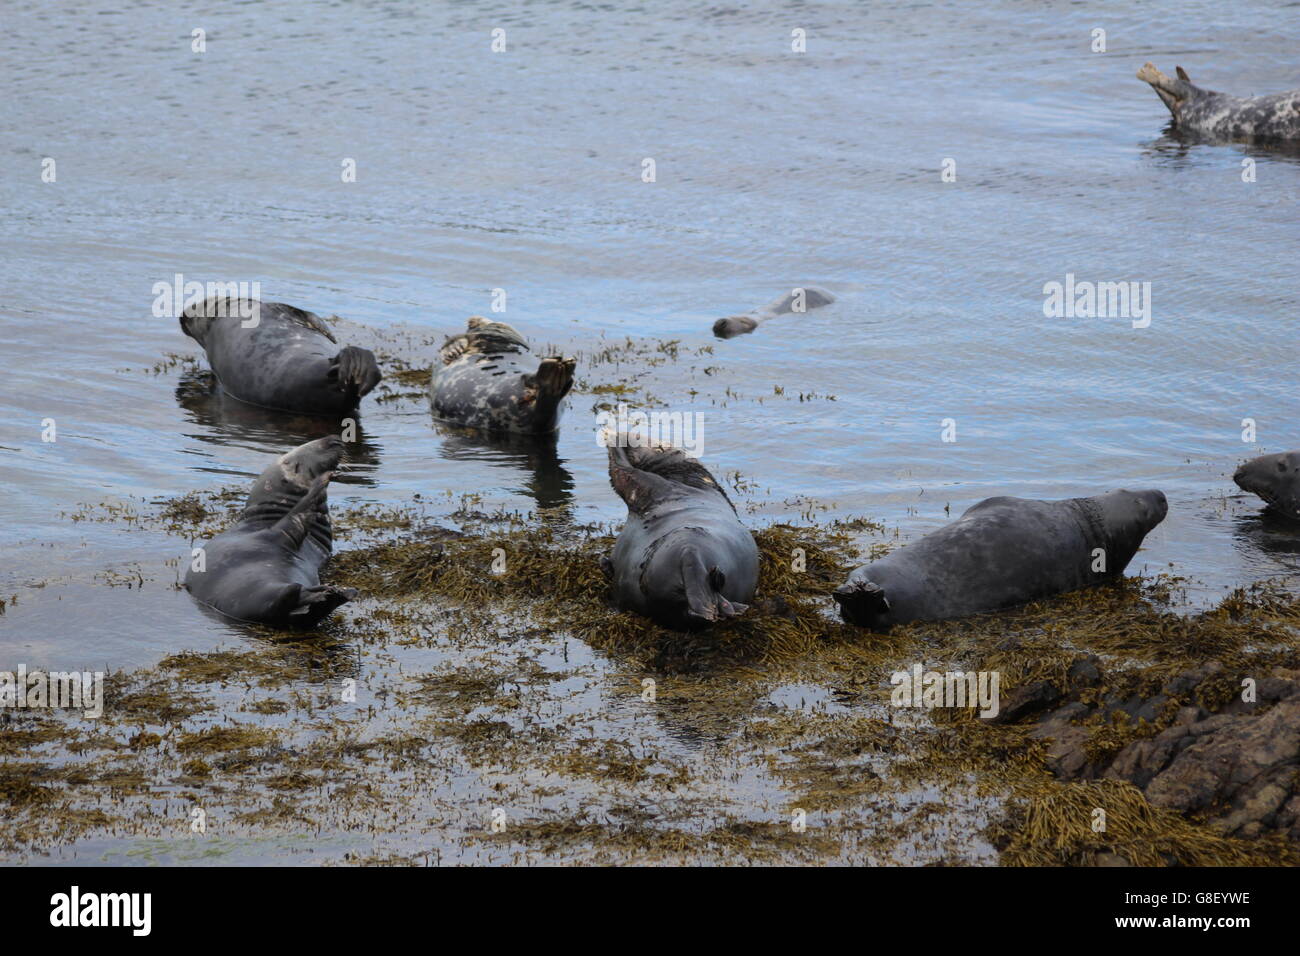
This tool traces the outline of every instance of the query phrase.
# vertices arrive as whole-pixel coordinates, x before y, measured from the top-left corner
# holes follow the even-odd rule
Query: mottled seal
[[[1300,520],[1300,452],[1288,452],[1261,456],[1250,460],[1241,465],[1234,474],[1234,482],[1242,489],[1258,496],[1276,511],[1291,518]]]
[[[372,351],[350,346],[340,347],[326,322],[317,315],[286,304],[214,297],[199,306],[186,309],[180,320],[182,330],[202,345],[217,379],[227,393],[243,402],[277,410],[320,415],[343,415],[355,410],[361,398],[373,389],[382,378]]]
[[[814,287],[799,287],[788,292],[761,308],[746,314],[717,319],[713,326],[713,333],[720,338],[729,338],[737,335],[750,333],[761,323],[777,316],[794,313],[800,313],[827,305],[835,301],[834,295],[826,290]]]
[[[1176,77],[1169,77],[1148,61],[1137,73],[1138,78],[1150,84],[1172,115],[1175,128],[1211,139],[1226,141],[1269,141],[1300,140],[1300,90],[1247,98],[1234,96],[1200,88],[1191,83],[1187,74],[1181,67],[1176,67]]]
[[[833,594],[845,621],[878,630],[917,619],[938,620],[994,610],[1089,586],[1121,575],[1147,535],[1167,514],[1166,497],[1158,490],[1131,491],[1121,490],[1096,496],[1049,501],[1007,497],[990,498],[971,507],[960,518],[877,561],[855,569]]]
[[[641,613],[670,628],[691,630],[744,612],[757,587],[759,556],[753,536],[740,522],[732,502],[705,467],[673,447],[628,447],[628,436],[607,436],[611,485],[628,506],[628,518],[604,567],[613,579],[616,598],[621,607]]]
[[[556,356],[535,358],[523,337],[511,326],[476,316],[469,318],[465,334],[449,337],[440,350],[440,365],[433,370],[429,391],[434,415],[444,422],[492,431],[543,435],[557,430],[565,397],[572,387],[575,359]]]
[[[202,546],[201,564],[194,562],[186,576],[186,587],[196,599],[237,620],[281,627],[312,627],[336,608],[356,596],[356,590],[320,584],[319,569],[332,551],[332,533],[326,498],[327,486],[344,448],[339,436],[330,436],[301,445],[282,456],[256,479],[238,523]]]

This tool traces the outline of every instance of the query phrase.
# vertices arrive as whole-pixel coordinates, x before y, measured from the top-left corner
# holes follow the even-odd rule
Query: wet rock
[[[1029,714],[1043,710],[1060,701],[1063,695],[1055,685],[1048,681],[1037,681],[1017,688],[1013,691],[1009,700],[1001,706],[997,715],[988,719],[992,723],[1012,723]]]

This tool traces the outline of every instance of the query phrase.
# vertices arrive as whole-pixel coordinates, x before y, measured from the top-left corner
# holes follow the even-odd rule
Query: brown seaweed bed
[[[243,627],[213,651],[176,651],[152,666],[108,675],[104,717],[89,721],[72,712],[0,709],[0,859],[10,862],[440,864],[454,863],[1187,865],[1300,863],[1300,601],[1266,586],[1234,593],[1211,609],[1188,615],[1178,579],[1130,580],[1004,613],[873,634],[841,624],[828,594],[852,565],[890,550],[899,536],[866,519],[819,520],[815,502],[801,509],[801,524],[755,526],[762,557],[760,593],[747,615],[699,634],[671,633],[611,607],[598,559],[613,543],[607,528],[574,526],[562,512],[484,514],[471,494],[451,514],[436,514],[430,500],[331,509],[339,545],[325,576],[362,592],[314,634],[288,634]],[[65,516],[165,537],[169,553],[234,521],[246,491],[232,486],[141,506],[108,501]],[[686,354],[676,343],[627,341],[584,355],[577,402],[652,404],[653,370]],[[890,675],[918,664],[931,669],[999,672],[1002,712],[988,721],[969,711],[892,707]],[[376,341],[387,376],[374,401],[421,405],[428,341]],[[93,586],[180,589],[176,558],[96,575]],[[692,368],[692,381],[707,390],[712,367]],[[195,361],[175,355],[155,376]],[[1241,700],[1245,679],[1258,689],[1252,701]],[[743,478],[728,475],[746,508]],[[710,345],[689,356],[709,361]]]
[[[341,543],[327,576],[364,592],[318,634],[250,633],[241,646],[169,655],[155,667],[110,674],[104,716],[95,722],[62,712],[5,711],[0,720],[0,854],[8,860],[99,858],[108,862],[561,863],[1257,864],[1298,862],[1296,737],[1300,607],[1293,597],[1260,587],[1192,617],[1175,612],[1176,580],[1129,581],[995,615],[904,628],[884,637],[848,627],[833,616],[829,592],[855,562],[888,548],[883,529],[864,520],[761,527],[762,583],[752,613],[702,634],[672,633],[611,608],[598,559],[613,540],[601,530],[466,511],[456,529],[434,525],[418,510],[355,508],[335,512]],[[1274,746],[1251,777],[1238,765],[1181,803],[1151,797],[1158,775],[1130,772],[1160,739],[1217,720],[1214,733],[1245,734],[1232,751]],[[939,670],[997,670],[1002,676],[1002,715],[985,721],[969,710],[915,710],[890,706],[890,674],[916,664]],[[177,534],[204,536],[233,520],[242,494],[235,490],[186,496],[126,520]],[[1261,686],[1256,703],[1238,700],[1247,676]]]

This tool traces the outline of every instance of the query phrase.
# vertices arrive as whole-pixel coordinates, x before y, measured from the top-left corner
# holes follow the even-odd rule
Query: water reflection
[[[196,369],[183,374],[176,389],[176,401],[187,411],[189,420],[204,427],[204,431],[192,434],[193,438],[216,445],[245,447],[276,456],[308,441],[343,432],[343,417],[312,416],[266,409],[239,401],[225,393],[210,370]],[[335,475],[334,482],[373,487],[377,483],[373,476],[379,465],[379,445],[367,440],[358,412],[352,441],[348,442],[345,461],[347,467]]]
[[[451,461],[476,461],[520,472],[526,482],[512,491],[532,497],[541,510],[557,512],[567,520],[572,516],[574,478],[557,454],[557,435],[541,436],[490,433],[435,422],[433,427],[441,439],[440,456]]]

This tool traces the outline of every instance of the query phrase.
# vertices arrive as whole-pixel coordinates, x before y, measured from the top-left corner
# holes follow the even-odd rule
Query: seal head
[[[1242,490],[1255,494],[1275,510],[1294,519],[1300,519],[1300,451],[1260,456],[1244,463],[1234,473],[1233,480]]]

